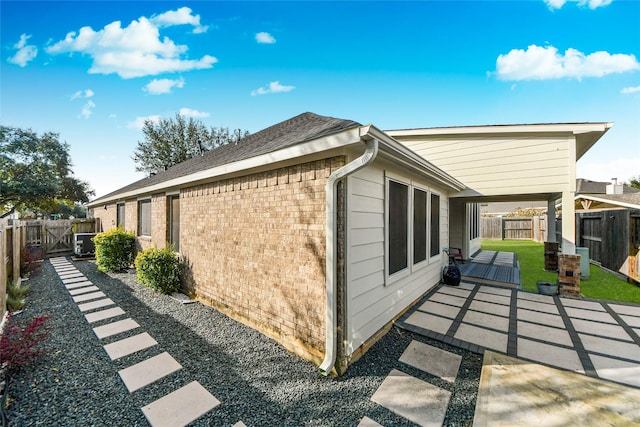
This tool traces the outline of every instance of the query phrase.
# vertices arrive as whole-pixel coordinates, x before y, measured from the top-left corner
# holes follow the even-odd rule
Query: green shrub
[[[29,289],[29,287],[24,285],[19,286],[12,280],[7,283],[7,287],[6,304],[8,312],[14,312],[19,310],[23,308],[25,301],[25,295]]]
[[[175,292],[179,289],[181,284],[180,273],[180,261],[178,256],[174,251],[171,245],[161,249],[155,248],[151,248],[139,253],[135,260],[138,281],[144,285],[160,292],[167,294]]]
[[[120,271],[127,268],[133,263],[135,254],[135,235],[131,232],[126,232],[121,228],[117,228],[109,231],[97,234],[93,239],[95,247],[96,262],[99,270],[104,272],[111,271]]]

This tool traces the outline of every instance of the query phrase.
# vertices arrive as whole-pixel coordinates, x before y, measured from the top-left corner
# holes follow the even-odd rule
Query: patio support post
[[[576,251],[575,234],[576,225],[575,227],[575,207],[574,205],[575,191],[564,191],[562,194],[562,252],[566,255],[575,255]]]
[[[547,233],[546,242],[557,242],[556,233],[556,217],[555,200],[548,200],[547,217],[547,223],[546,225]]]

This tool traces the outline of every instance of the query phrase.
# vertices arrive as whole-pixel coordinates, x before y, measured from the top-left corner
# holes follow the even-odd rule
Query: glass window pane
[[[393,274],[408,267],[408,252],[407,248],[408,244],[408,186],[394,181],[389,181],[389,240],[388,244],[389,260],[389,275]]]
[[[144,201],[140,201],[138,205],[139,207],[139,235],[144,236],[151,236],[151,202],[149,199]]]
[[[413,244],[413,263],[416,264],[427,259],[427,192],[418,189],[414,189],[414,193]]]
[[[430,221],[430,256],[434,256],[440,254],[440,196],[432,193],[431,198]]]

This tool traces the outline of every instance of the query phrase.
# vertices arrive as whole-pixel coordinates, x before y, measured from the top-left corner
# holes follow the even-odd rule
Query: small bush
[[[19,310],[23,308],[25,301],[25,295],[29,288],[28,286],[22,285],[18,285],[11,280],[7,284],[6,305],[9,312],[14,312]]]
[[[179,289],[181,284],[180,273],[180,259],[171,246],[167,246],[163,249],[151,248],[139,253],[135,260],[138,281],[144,285],[158,291],[167,294],[175,292]]]
[[[49,316],[40,316],[34,318],[28,325],[23,328],[19,326],[16,322],[10,322],[10,317],[8,320],[8,325],[2,336],[0,343],[0,354],[2,354],[2,360],[4,366],[5,362],[8,370],[13,370],[29,363],[35,357],[45,351],[37,346],[44,340],[48,334],[49,328],[44,326]]]
[[[95,246],[96,263],[99,270],[104,272],[111,271],[120,271],[127,268],[133,263],[135,254],[135,235],[131,232],[126,232],[121,228],[117,228],[109,231],[97,234],[93,239]]]
[[[20,271],[21,277],[28,277],[32,273],[36,272],[42,267],[43,253],[42,249],[38,247],[30,245],[27,245],[21,249],[20,262]]]

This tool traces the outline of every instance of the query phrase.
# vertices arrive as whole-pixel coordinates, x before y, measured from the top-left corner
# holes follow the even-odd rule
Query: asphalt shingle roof
[[[338,133],[361,125],[355,121],[318,115],[310,112],[306,112],[247,136],[238,143],[223,145],[205,153],[201,156],[197,156],[170,167],[165,171],[159,171],[154,175],[142,179],[101,197],[92,202],[96,202],[119,194],[144,188],[211,168],[269,153],[311,140]]]
[[[576,194],[606,194],[606,186],[610,184],[610,182],[602,182],[592,181],[585,179],[577,179]],[[623,185],[623,194],[628,194],[639,193],[640,190],[634,188],[627,185]]]

